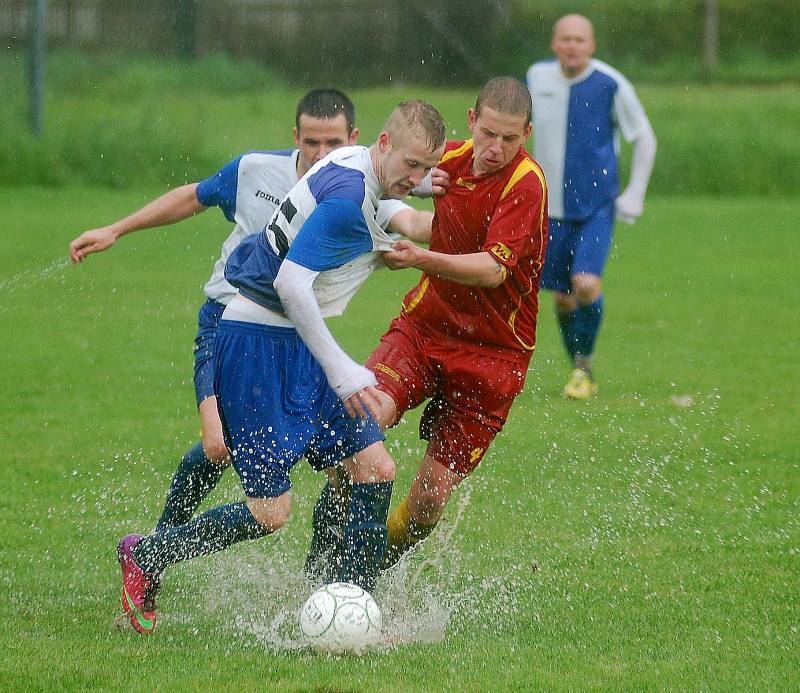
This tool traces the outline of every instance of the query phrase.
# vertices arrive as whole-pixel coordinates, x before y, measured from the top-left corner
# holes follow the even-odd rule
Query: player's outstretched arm
[[[151,202],[132,214],[109,225],[84,232],[72,241],[69,248],[70,258],[73,263],[80,263],[90,254],[108,249],[122,236],[138,230],[171,224],[206,210],[207,208],[198,201],[196,193],[197,183],[191,183],[173,189]]]
[[[475,253],[456,255],[434,252],[417,246],[409,241],[400,240],[393,243],[393,250],[384,253],[383,258],[386,265],[392,270],[414,267],[430,275],[437,275],[465,285],[492,288],[499,286],[505,279],[505,268],[490,254],[484,251]]]
[[[431,235],[431,226],[434,214],[432,212],[407,208],[396,213],[391,219],[389,223],[389,229],[402,235],[406,238],[413,241],[426,244],[430,243]]]

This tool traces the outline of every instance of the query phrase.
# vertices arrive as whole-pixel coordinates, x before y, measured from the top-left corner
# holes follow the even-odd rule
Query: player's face
[[[407,135],[407,141],[394,146],[388,134],[384,132],[380,137],[382,157],[381,171],[379,177],[386,195],[391,198],[400,199],[408,195],[413,188],[417,187],[434,166],[438,165],[444,150],[444,144],[432,152],[425,141],[410,134]]]
[[[473,174],[478,175],[493,173],[500,170],[512,160],[531,134],[531,125],[524,116],[508,115],[484,105],[479,116],[473,108],[468,111],[468,124],[473,137]]]
[[[298,176],[304,175],[312,165],[332,151],[340,147],[357,143],[359,131],[355,128],[348,133],[348,125],[346,116],[341,113],[333,118],[316,118],[302,113],[299,119],[299,127],[294,128],[293,132],[296,145],[299,149],[298,168]]]
[[[556,24],[551,43],[551,49],[559,61],[563,73],[568,77],[576,76],[586,69],[595,50],[595,43],[591,24],[582,17],[565,17]]]

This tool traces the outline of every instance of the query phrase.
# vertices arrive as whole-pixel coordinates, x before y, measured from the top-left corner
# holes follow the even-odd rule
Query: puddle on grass
[[[373,595],[381,608],[383,625],[383,644],[370,652],[385,653],[401,646],[438,643],[446,636],[468,628],[471,632],[490,621],[495,629],[502,630],[502,615],[515,609],[515,591],[522,587],[505,575],[483,580],[471,580],[462,574],[462,552],[458,545],[459,527],[469,507],[473,488],[467,479],[453,497],[447,517],[427,540],[409,553],[394,567],[382,574]],[[268,650],[300,650],[308,647],[298,633],[298,613],[308,596],[319,586],[306,580],[301,571],[305,546],[292,547],[268,544],[268,539],[228,555],[220,554],[202,568],[203,595],[200,608],[238,634]]]

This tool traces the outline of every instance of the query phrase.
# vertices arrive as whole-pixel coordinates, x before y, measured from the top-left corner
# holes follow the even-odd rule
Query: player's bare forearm
[[[108,249],[122,236],[138,230],[171,224],[203,211],[207,208],[198,201],[196,194],[197,183],[191,183],[171,190],[130,215],[106,226],[86,231],[72,241],[69,248],[71,261],[76,264],[82,261],[90,254]]]
[[[488,252],[481,252],[459,255],[440,253],[421,248],[408,241],[401,240],[394,243],[392,251],[384,253],[383,258],[386,266],[393,270],[413,267],[431,275],[440,276],[465,285],[492,288],[499,286],[505,279],[504,267]]]
[[[426,244],[430,242],[431,234],[431,226],[433,218],[433,212],[411,209],[404,209],[393,216],[390,221],[389,226],[390,230],[399,233],[408,239],[416,242]]]

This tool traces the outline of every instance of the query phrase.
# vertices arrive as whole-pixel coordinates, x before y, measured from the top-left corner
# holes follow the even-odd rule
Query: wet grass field
[[[508,424],[476,474],[457,491],[438,532],[375,590],[394,646],[357,659],[315,657],[299,643],[294,619],[309,590],[300,577],[313,501],[322,481],[303,464],[294,471],[294,516],[278,535],[170,570],[160,599],[161,623],[153,637],[141,638],[112,626],[119,609],[119,573],[114,550],[120,535],[152,528],[179,455],[196,440],[191,348],[201,289],[229,225],[213,210],[181,226],[136,234],[74,269],[65,263],[67,244],[80,231],[118,217],[147,201],[158,190],[0,189],[3,244],[0,254],[0,431],[5,450],[0,471],[0,588],[5,608],[0,677],[1,690],[154,690],[391,691],[789,689],[797,687],[800,589],[800,483],[796,362],[800,336],[796,269],[798,203],[785,200],[653,197],[637,227],[620,227],[606,282],[606,320],[596,355],[600,394],[590,403],[567,402],[559,395],[568,372],[547,295],[541,304],[538,351]],[[332,328],[353,357],[366,357],[416,278],[414,271],[376,273]],[[399,470],[394,503],[402,499],[421,451],[414,416],[388,435]],[[207,503],[215,504],[240,497],[235,475],[230,471]]]

